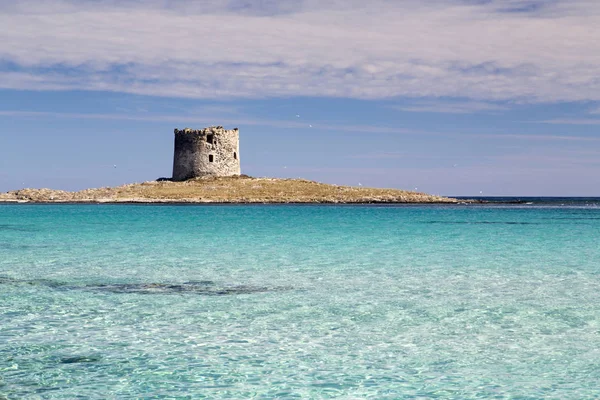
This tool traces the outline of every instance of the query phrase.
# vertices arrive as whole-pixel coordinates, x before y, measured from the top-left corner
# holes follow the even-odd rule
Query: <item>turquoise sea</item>
[[[0,205],[0,399],[292,399],[296,398],[387,399],[474,399],[600,399],[600,202],[549,202],[545,204],[437,206],[287,206],[69,205]]]

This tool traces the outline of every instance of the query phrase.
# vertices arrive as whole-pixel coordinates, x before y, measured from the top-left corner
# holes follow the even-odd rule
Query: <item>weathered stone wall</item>
[[[175,129],[173,173],[173,180],[178,181],[204,176],[225,176],[240,175],[239,136],[239,129],[226,130],[221,126],[213,126],[199,130],[195,130],[187,128],[181,130]]]

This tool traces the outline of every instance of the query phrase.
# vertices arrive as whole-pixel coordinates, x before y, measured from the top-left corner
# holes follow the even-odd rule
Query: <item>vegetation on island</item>
[[[456,199],[403,190],[331,185],[303,179],[255,178],[243,175],[231,177],[203,177],[180,182],[175,182],[165,179],[140,183],[129,184],[121,186],[90,189],[74,192],[46,189],[23,189],[0,194],[0,201],[9,202],[125,202],[158,203],[180,202],[185,203],[457,203]]]

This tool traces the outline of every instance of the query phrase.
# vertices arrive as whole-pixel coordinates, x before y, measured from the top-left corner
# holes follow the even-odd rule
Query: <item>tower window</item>
[[[235,151],[233,154],[234,159],[237,160],[237,154]]]
[[[214,134],[208,134],[206,138],[207,143],[212,144],[214,143]]]
[[[211,153],[211,155],[209,155],[209,162],[213,162],[214,161],[214,157]]]

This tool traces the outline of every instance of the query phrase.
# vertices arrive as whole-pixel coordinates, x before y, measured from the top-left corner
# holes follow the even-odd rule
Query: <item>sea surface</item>
[[[296,398],[387,399],[600,399],[600,199],[527,201],[516,204],[396,206],[346,206],[259,205],[245,206],[113,205],[0,205],[0,399],[292,399]]]

